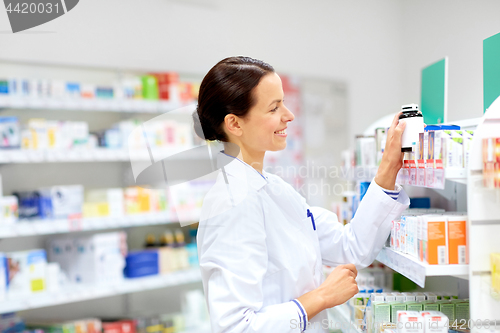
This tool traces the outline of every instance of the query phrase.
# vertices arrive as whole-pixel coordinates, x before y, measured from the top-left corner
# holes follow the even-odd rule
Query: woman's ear
[[[233,114],[229,114],[225,116],[224,121],[226,129],[227,132],[233,135],[238,137],[242,135],[243,131],[241,125],[241,118]]]

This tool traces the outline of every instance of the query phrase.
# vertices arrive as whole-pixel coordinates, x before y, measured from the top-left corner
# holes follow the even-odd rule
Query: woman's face
[[[276,151],[285,149],[286,145],[286,133],[287,123],[294,119],[294,115],[284,104],[284,95],[280,77],[275,73],[270,73],[263,77],[253,91],[256,103],[249,111],[246,117],[241,119],[241,135],[238,139],[248,152],[250,150],[255,152]]]

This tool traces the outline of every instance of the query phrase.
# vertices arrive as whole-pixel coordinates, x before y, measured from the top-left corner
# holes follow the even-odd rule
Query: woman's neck
[[[253,167],[257,171],[262,174],[263,167],[263,163],[265,152],[259,152],[251,151],[243,146],[241,147],[235,144],[224,144],[224,152],[229,155],[236,157],[241,160]]]

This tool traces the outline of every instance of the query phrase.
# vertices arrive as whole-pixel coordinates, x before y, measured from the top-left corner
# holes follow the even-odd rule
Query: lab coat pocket
[[[312,222],[310,216],[301,221],[301,227],[300,231],[302,235],[300,241],[303,245],[306,252],[306,256],[310,261],[314,268],[318,259],[319,251],[319,247],[318,238],[315,230],[314,230]]]

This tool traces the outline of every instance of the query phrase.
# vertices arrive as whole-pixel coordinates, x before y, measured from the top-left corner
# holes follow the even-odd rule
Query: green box
[[[158,85],[157,79],[155,76],[149,75],[145,75],[141,77],[142,82],[143,96],[144,99],[153,100],[158,100],[159,96]]]
[[[423,310],[421,311],[439,311],[439,304],[438,304],[434,302],[423,302]]]
[[[463,302],[459,303],[455,303],[455,316],[457,321],[464,320],[468,321],[470,318],[469,302]]]
[[[437,304],[439,304],[439,311],[446,315],[448,318],[450,323],[453,323],[451,322],[455,321],[455,304],[446,300],[442,300],[444,301],[438,301]]]
[[[410,311],[422,311],[423,309],[423,303],[417,302],[409,302],[411,303],[406,303],[407,309],[405,310]]]
[[[407,308],[406,304],[398,302],[392,302],[390,303],[389,303],[391,310],[391,321],[392,323],[396,323],[397,319],[397,311],[406,311],[407,309]]]
[[[387,323],[391,322],[391,308],[390,304],[382,302],[375,302],[373,303],[374,313],[374,322],[377,323]]]

